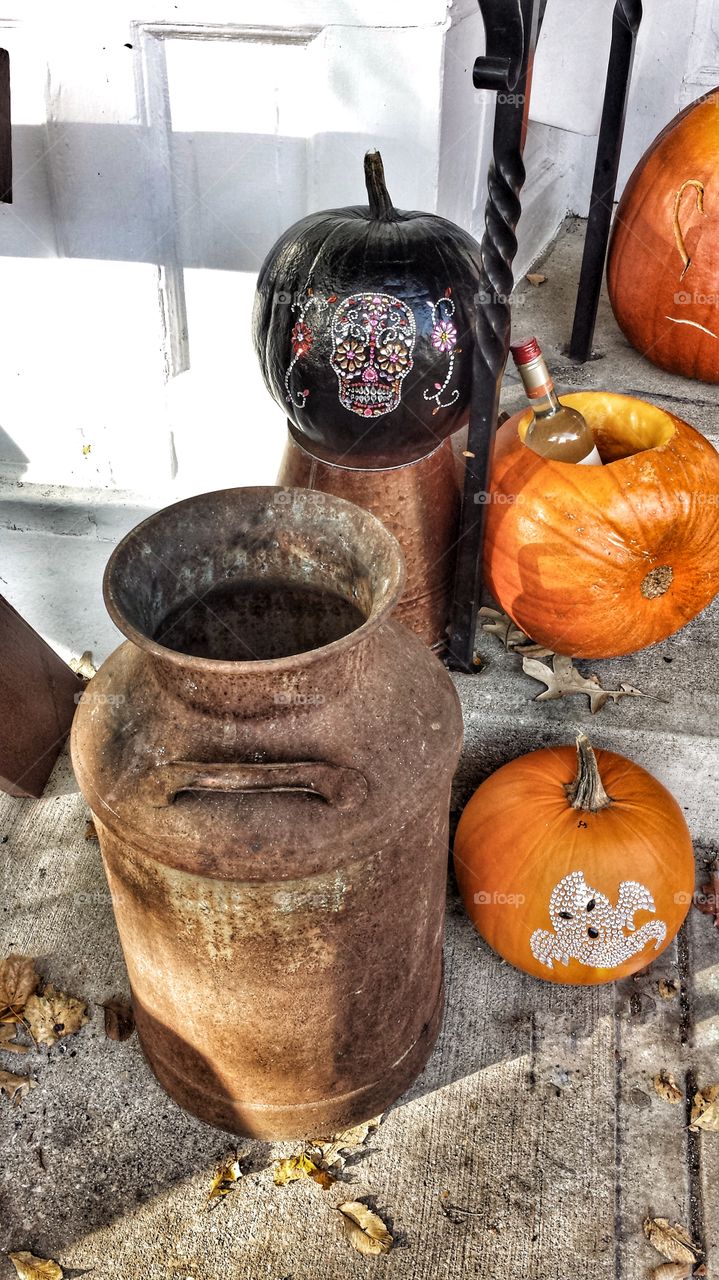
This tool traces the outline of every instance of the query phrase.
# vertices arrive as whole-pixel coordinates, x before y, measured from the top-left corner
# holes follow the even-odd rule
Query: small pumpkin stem
[[[605,791],[599,772],[595,754],[587,736],[580,732],[576,738],[577,754],[577,772],[573,781],[565,785],[567,799],[573,808],[593,812],[597,812],[611,805],[612,799]]]
[[[365,154],[364,163],[365,179],[369,203],[370,216],[373,220],[388,221],[396,220],[397,212],[393,205],[386,187],[382,159],[379,151],[370,151]]]

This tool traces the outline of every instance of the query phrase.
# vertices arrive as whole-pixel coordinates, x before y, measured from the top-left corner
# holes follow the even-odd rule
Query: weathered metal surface
[[[372,515],[340,499],[309,491],[249,488],[206,495],[177,504],[144,522],[119,545],[108,566],[104,588],[109,612],[130,639],[100,668],[81,706],[73,733],[73,757],[81,789],[94,812],[146,1057],[163,1085],[181,1105],[215,1125],[259,1137],[304,1136],[341,1128],[377,1113],[404,1091],[429,1056],[440,1024],[442,1000],[442,947],[449,791],[463,732],[458,701],[445,670],[416,637],[390,619],[403,587],[402,556],[396,541]],[[168,647],[157,638],[183,640],[194,656]],[[291,651],[313,635],[315,648]],[[251,647],[256,657],[226,657]]]
[[[394,615],[439,653],[446,647],[460,506],[459,484],[451,440],[447,440],[430,454],[415,463],[384,470],[363,470],[323,463],[313,458],[289,435],[278,478],[279,484],[331,493],[349,500],[373,513],[398,540],[404,553],[406,570],[406,586]]]
[[[16,796],[40,796],[70,729],[77,699],[84,684],[9,603],[0,596],[0,789]]]

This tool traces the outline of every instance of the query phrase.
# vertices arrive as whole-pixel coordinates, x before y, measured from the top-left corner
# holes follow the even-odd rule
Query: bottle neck
[[[531,403],[535,417],[539,419],[548,417],[560,411],[561,405],[544,358],[540,355],[528,362],[518,366],[527,396]]]

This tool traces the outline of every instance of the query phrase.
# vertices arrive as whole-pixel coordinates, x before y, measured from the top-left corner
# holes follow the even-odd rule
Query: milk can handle
[[[341,812],[356,809],[367,797],[367,783],[365,777],[357,770],[324,762],[270,763],[212,763],[177,761],[162,765],[147,778],[147,801],[157,808],[171,805],[178,794],[183,791],[260,792],[298,791],[316,794]]]

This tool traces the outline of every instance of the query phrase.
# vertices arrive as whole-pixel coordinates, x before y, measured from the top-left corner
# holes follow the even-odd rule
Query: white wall
[[[395,204],[437,210],[481,235],[492,120],[492,95],[471,88],[472,65],[485,44],[477,0],[317,0],[159,0],[150,12],[131,0],[24,3],[0,23],[0,43],[10,48],[13,101],[15,204],[0,207],[0,479],[136,492],[156,503],[207,487],[273,481],[284,438],[284,416],[264,392],[250,343],[249,324],[255,276],[266,251],[285,225],[312,209],[363,201],[362,155],[369,146],[381,147]],[[567,210],[587,210],[613,0],[549,0],[537,61],[526,157],[528,174],[516,269],[523,271],[555,232]],[[681,0],[681,23],[676,0],[646,0],[629,112],[622,181],[657,130],[687,101],[719,81],[717,22],[711,0]]]

